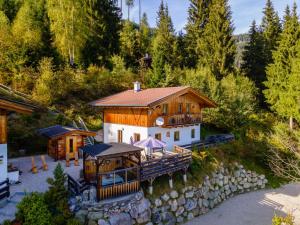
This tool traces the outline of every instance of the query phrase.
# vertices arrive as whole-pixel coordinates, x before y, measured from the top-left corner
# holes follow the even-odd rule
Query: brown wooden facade
[[[192,92],[186,92],[184,93],[178,93],[178,95],[175,95],[156,103],[150,107],[104,107],[103,111],[104,119],[104,123],[109,123],[129,125],[147,127],[151,127],[156,126],[155,122],[158,117],[163,117],[167,126],[175,126],[180,125],[200,123],[202,119],[202,109],[205,108],[205,102]]]
[[[76,155],[79,156],[79,148],[84,146],[84,139],[89,136],[94,136],[97,134],[96,133],[88,131],[72,131],[72,132],[54,137],[53,138],[49,138],[48,143],[48,147],[47,151],[49,156],[50,156],[56,160],[63,160],[68,159],[70,160],[75,159]]]

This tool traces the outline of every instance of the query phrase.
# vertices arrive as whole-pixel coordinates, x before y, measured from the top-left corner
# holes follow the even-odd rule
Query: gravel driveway
[[[227,200],[211,211],[186,223],[185,225],[271,225],[272,218],[275,212],[278,215],[285,215],[288,213],[292,213],[295,218],[295,224],[300,225],[300,183],[296,183],[294,184],[289,184],[277,189],[272,189],[253,192],[239,195]]]

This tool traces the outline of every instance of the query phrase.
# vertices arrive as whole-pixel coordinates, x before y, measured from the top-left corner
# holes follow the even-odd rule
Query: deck
[[[141,163],[141,181],[143,181],[150,180],[163,175],[170,174],[174,173],[174,172],[182,170],[185,171],[187,170],[192,160],[192,152],[184,148],[178,146],[174,146],[174,151],[172,152],[168,152],[168,151],[160,158],[148,160]]]

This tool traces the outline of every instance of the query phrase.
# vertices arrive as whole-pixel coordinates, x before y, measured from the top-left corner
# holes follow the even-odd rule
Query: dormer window
[[[178,106],[178,113],[182,113],[183,111],[183,107],[182,103],[179,103]]]
[[[166,115],[168,114],[168,104],[163,104],[163,114]]]

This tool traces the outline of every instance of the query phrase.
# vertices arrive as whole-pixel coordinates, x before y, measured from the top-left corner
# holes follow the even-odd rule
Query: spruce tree
[[[199,65],[209,67],[211,72],[215,75],[217,79],[221,79],[234,70],[234,65],[236,50],[235,39],[234,41],[233,32],[234,28],[233,28],[230,8],[228,4],[228,0],[212,0],[209,10],[209,14],[208,21],[204,28],[203,37],[198,41],[199,61]]]
[[[153,72],[150,83],[151,86],[157,86],[161,85],[160,83],[164,81],[166,77],[165,69],[165,65],[170,65],[173,69],[174,63],[174,53],[173,51],[175,43],[175,37],[173,25],[169,14],[167,5],[165,6],[162,1],[158,13],[157,24],[157,28],[155,36],[153,41],[152,52],[152,62]]]
[[[245,50],[243,54],[243,58],[242,71],[250,78],[255,82],[257,87],[261,87],[259,88],[262,89],[261,85],[265,75],[265,68],[266,66],[264,62],[264,45],[263,38],[261,32],[257,26],[255,21],[253,21],[249,31],[249,36],[250,40],[245,47]]]
[[[271,106],[271,108],[281,116],[284,117],[291,117],[289,118],[297,117],[295,110],[300,107],[292,104],[300,104],[296,101],[294,92],[299,88],[293,86],[299,86],[299,80],[295,79],[299,74],[297,73],[299,72],[297,62],[299,62],[299,50],[300,30],[299,19],[297,15],[296,5],[294,5],[293,10],[291,15],[289,8],[287,8],[285,18],[282,35],[280,35],[280,39],[277,50],[273,52],[273,58],[274,62],[268,66],[267,71],[267,80],[264,85],[268,88],[264,92],[267,101]],[[291,120],[291,129],[292,127],[292,118]]]
[[[86,34],[87,38],[85,45],[82,50],[81,62],[87,67],[91,64],[102,66],[108,66],[110,60],[113,55],[119,53],[119,44],[120,32],[122,28],[121,23],[120,13],[119,9],[112,0],[85,0],[84,5],[85,15],[87,19],[87,26],[88,26]]]
[[[146,13],[144,13],[141,20],[139,32],[139,45],[140,51],[142,55],[146,55],[145,54],[150,52],[151,38],[151,30],[148,23],[148,19]]]
[[[198,40],[202,37],[205,26],[206,25],[208,21],[209,11],[209,7],[212,0],[190,0],[190,5],[188,11],[188,22],[185,29],[186,29],[187,34],[186,35],[186,43],[188,55],[187,66],[190,67],[194,67],[196,66],[199,59],[199,55],[197,53],[197,44]]]
[[[281,30],[281,26],[279,17],[277,13],[274,8],[273,4],[271,0],[267,0],[267,2],[263,12],[264,15],[262,21],[261,28],[264,40],[264,52],[265,62],[264,62],[266,65],[273,62],[272,59],[272,51],[276,49],[280,34]]]

